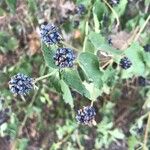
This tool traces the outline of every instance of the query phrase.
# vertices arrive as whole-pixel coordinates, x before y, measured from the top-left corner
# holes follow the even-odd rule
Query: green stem
[[[115,10],[114,10],[106,0],[103,0],[104,2],[110,9],[114,15],[116,19],[117,22],[116,27],[118,30],[118,26],[120,25],[119,17]]]
[[[85,52],[86,45],[88,38],[88,36],[87,36],[89,32],[89,20],[91,13],[92,7],[93,9],[92,0],[90,0],[89,3],[89,7],[86,19],[85,20],[85,32],[84,30],[85,34],[84,32],[85,36],[83,44],[83,52]]]
[[[148,17],[141,28],[140,29],[135,38],[134,41],[137,41],[140,36],[140,35],[143,31],[150,19],[150,14]]]
[[[39,81],[49,77],[56,73],[58,70],[55,69],[55,70],[48,74],[35,79],[35,83]]]
[[[149,111],[147,124],[145,131],[144,137],[144,141],[143,144],[144,142],[143,146],[143,150],[146,150],[147,148],[146,144],[147,146],[148,136],[150,125],[150,113]]]
[[[60,42],[65,46],[70,48],[76,51],[80,51],[80,50],[67,43],[63,41]]]

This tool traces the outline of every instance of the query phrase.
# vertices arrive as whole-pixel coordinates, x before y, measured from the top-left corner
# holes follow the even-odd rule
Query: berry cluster
[[[95,111],[94,107],[90,106],[86,106],[86,108],[84,105],[83,109],[78,110],[76,117],[77,121],[78,121],[78,123],[87,125],[91,125],[92,123],[95,119],[96,112]]]
[[[50,45],[55,44],[56,44],[62,39],[59,31],[57,30],[59,29],[52,24],[42,24],[40,28],[40,32],[41,38],[43,42]]]
[[[146,52],[150,52],[150,44],[148,44],[144,46],[144,51]]]
[[[120,65],[123,69],[127,69],[131,67],[132,63],[129,59],[130,58],[125,57],[120,60]]]
[[[53,58],[54,58],[55,62],[55,64],[61,68],[69,67],[73,67],[73,62],[75,58],[75,56],[72,49],[68,48],[58,48]]]
[[[30,91],[33,87],[33,80],[34,82],[33,78],[31,78],[23,74],[19,73],[18,74],[10,78],[12,79],[9,81],[9,85],[10,91],[14,94],[24,95]]]
[[[140,76],[138,78],[138,84],[141,86],[145,86],[146,84],[146,79],[144,77]]]
[[[79,15],[84,15],[85,11],[86,10],[84,5],[83,4],[79,4],[81,5],[76,6],[75,13],[77,13]]]
[[[108,1],[111,6],[114,6],[120,3],[118,2],[121,0],[110,0]]]

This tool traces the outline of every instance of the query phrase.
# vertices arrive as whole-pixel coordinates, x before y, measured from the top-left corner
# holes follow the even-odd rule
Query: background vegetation
[[[150,51],[145,53],[144,46],[150,43],[150,0],[120,0],[118,4],[112,5],[110,1],[102,0],[19,0],[0,0],[0,101],[0,150],[79,150],[139,150],[150,150],[150,136],[148,136],[150,125],[150,56]],[[38,90],[33,90],[25,96],[25,101],[19,96],[15,96],[10,92],[8,84],[12,76],[20,72],[29,76],[35,78],[45,75],[52,71],[55,67],[51,58],[52,54],[46,53],[56,49],[42,44],[39,34],[39,27],[43,22],[53,23],[60,28],[63,39],[63,44],[71,48],[75,51],[76,57],[75,67],[71,69],[66,69],[63,73],[63,80],[61,80],[55,75],[40,81],[36,85]],[[96,119],[97,125],[93,126],[89,126],[79,125],[75,119],[76,111],[84,106],[91,105],[91,101],[96,111]],[[125,70],[120,68],[119,64],[120,60],[123,56],[127,56],[131,60],[132,64],[131,68]],[[81,14],[74,11],[81,3],[85,6],[85,10]],[[140,85],[139,78],[141,75],[144,79],[144,84]]]

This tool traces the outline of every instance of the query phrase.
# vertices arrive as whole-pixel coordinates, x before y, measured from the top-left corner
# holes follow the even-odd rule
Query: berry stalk
[[[55,70],[48,74],[35,79],[35,80],[34,84],[35,83],[39,81],[42,80],[51,76],[57,72],[59,71],[55,69]]]

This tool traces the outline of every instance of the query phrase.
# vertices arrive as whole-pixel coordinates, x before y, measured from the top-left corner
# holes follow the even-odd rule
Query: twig
[[[85,31],[84,29],[85,34],[84,32],[85,36],[83,44],[83,52],[85,52],[86,44],[88,39],[88,35],[87,37],[89,31],[88,30],[89,24],[89,20],[91,13],[92,7],[93,9],[92,0],[90,0],[89,7],[86,19],[85,20]]]
[[[146,147],[148,138],[148,134],[150,126],[150,112],[149,112],[147,124],[145,131],[144,138],[144,140],[143,144],[144,142],[143,146],[143,150],[146,150]]]
[[[129,39],[127,41],[121,48],[123,50],[127,48],[128,48],[128,47],[132,42],[135,38],[135,35],[136,37],[138,30],[139,32],[139,27],[135,27],[137,28],[133,31],[133,33]]]
[[[137,41],[140,36],[140,35],[143,31],[147,24],[150,19],[150,14],[148,17],[141,28],[140,29],[135,38],[134,41]]]
[[[120,25],[119,17],[115,10],[114,10],[106,0],[103,0],[104,2],[110,9],[114,15],[116,19],[117,22],[116,27],[118,30],[118,26]]]
[[[34,84],[35,83],[39,81],[49,77],[57,72],[58,70],[55,69],[55,70],[48,74],[35,79],[35,80]]]
[[[84,148],[81,144],[79,134],[77,129],[75,133],[77,141],[77,142],[79,149],[80,150],[84,150]]]
[[[21,124],[21,125],[18,130],[16,138],[17,137],[19,137],[21,135],[22,131],[23,128],[28,118],[28,113],[27,113],[24,118]],[[36,95],[40,92],[39,91],[38,89],[34,94],[30,103],[27,109],[27,110],[31,107],[32,107],[33,104],[36,99]],[[16,147],[17,141],[16,139],[12,145],[12,149],[10,150],[16,150]]]
[[[62,44],[70,48],[75,50],[76,51],[80,51],[80,50],[67,43],[63,41],[61,41]]]

